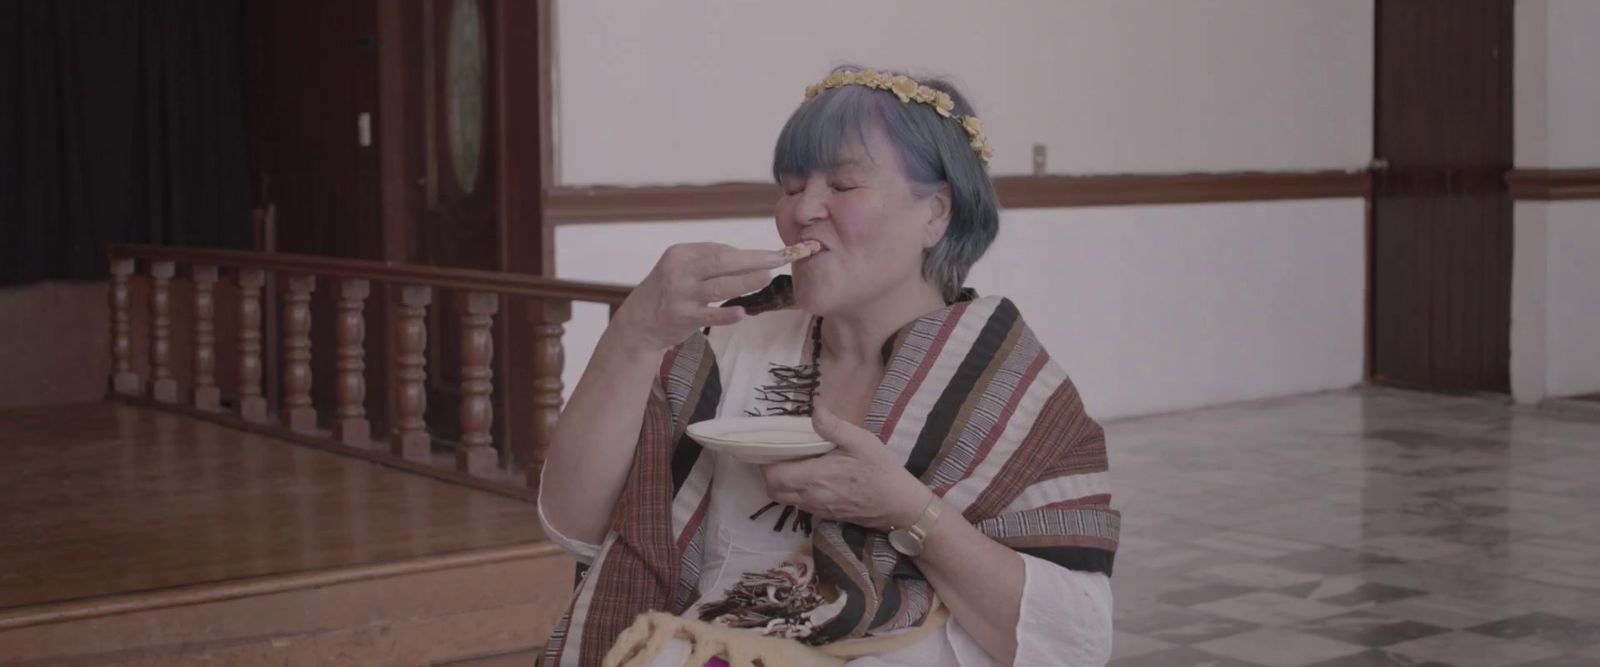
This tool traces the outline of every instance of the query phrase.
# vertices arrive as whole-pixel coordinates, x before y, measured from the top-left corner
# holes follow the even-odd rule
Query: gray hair
[[[786,175],[804,176],[816,171],[837,168],[843,148],[850,144],[864,145],[869,123],[882,127],[891,143],[896,147],[906,176],[919,196],[933,195],[940,184],[949,184],[951,199],[950,221],[942,239],[924,253],[922,276],[938,287],[948,303],[957,300],[969,270],[992,244],[998,232],[998,200],[991,180],[958,120],[940,116],[930,105],[914,102],[902,103],[893,93],[852,84],[825,91],[803,103],[790,117],[779,136],[774,152],[773,175],[775,181]],[[977,114],[954,86],[944,80],[914,77],[922,84],[949,94],[955,103],[954,117]]]

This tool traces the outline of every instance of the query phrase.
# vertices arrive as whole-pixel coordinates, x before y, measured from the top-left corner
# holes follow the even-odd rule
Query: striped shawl
[[[863,425],[905,459],[905,466],[986,535],[1016,550],[1073,570],[1111,574],[1121,516],[1111,509],[1103,429],[1086,414],[1073,384],[1042,348],[1011,301],[993,297],[959,302],[910,323],[885,346],[886,370]],[[659,385],[649,401],[631,472],[613,515],[611,531],[548,642],[545,665],[598,665],[619,633],[647,610],[681,614],[696,602],[712,468],[711,461],[684,432],[688,424],[716,417],[723,389],[707,337],[697,335],[664,357]],[[819,583],[849,597],[840,614],[818,628],[822,640],[854,638],[916,626],[929,609],[933,592],[912,561],[892,550],[884,533],[849,524],[820,521],[811,535]]]

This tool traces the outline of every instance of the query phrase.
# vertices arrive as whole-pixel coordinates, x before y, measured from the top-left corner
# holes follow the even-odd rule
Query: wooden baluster
[[[291,430],[301,433],[314,433],[316,428],[316,412],[312,404],[310,393],[312,383],[310,330],[312,323],[309,301],[315,286],[315,275],[290,276],[283,311],[284,362],[282,382],[284,389],[283,421]]]
[[[265,283],[265,273],[260,270],[241,270],[238,274],[239,296],[239,359],[240,400],[238,408],[240,417],[248,422],[263,423],[267,421],[267,404],[262,392],[262,340],[261,325],[262,319],[261,290]]]
[[[562,404],[564,357],[563,336],[565,323],[571,320],[571,302],[566,300],[544,299],[533,302],[529,312],[533,325],[533,392],[534,418],[533,427],[534,459],[525,470],[527,486],[536,488],[548,448],[552,440]]]
[[[462,395],[460,412],[461,426],[461,442],[457,452],[457,470],[475,476],[490,476],[498,466],[498,457],[490,431],[493,419],[493,407],[491,402],[493,345],[491,327],[494,314],[498,311],[499,296],[491,293],[470,292],[459,295],[462,325],[461,335]]]
[[[135,260],[131,258],[119,258],[111,261],[112,288],[111,292],[112,322],[112,347],[114,370],[111,382],[113,390],[117,393],[127,395],[139,395],[141,391],[141,380],[132,368],[132,350],[131,319],[129,309],[129,281],[135,270]]]
[[[175,274],[175,263],[171,261],[156,261],[151,264],[152,288],[152,323],[150,347],[151,379],[151,395],[158,401],[173,403],[178,401],[177,384],[170,367],[170,353],[171,349],[170,334],[171,323],[170,310],[170,283]]]
[[[370,425],[365,413],[364,340],[365,333],[364,302],[370,292],[369,281],[360,279],[340,280],[340,296],[336,329],[338,381],[335,387],[337,398],[337,419],[334,425],[334,437],[346,446],[370,447]]]
[[[397,341],[396,404],[397,416],[391,443],[391,454],[408,460],[422,462],[429,460],[431,453],[431,438],[427,432],[424,417],[427,403],[425,357],[427,338],[426,315],[432,294],[431,288],[424,286],[406,286],[401,288]]]
[[[217,411],[220,406],[220,391],[215,382],[215,311],[214,288],[218,278],[217,266],[195,266],[192,272],[194,287],[194,338],[193,361],[194,385],[192,398],[194,407],[207,411]]]

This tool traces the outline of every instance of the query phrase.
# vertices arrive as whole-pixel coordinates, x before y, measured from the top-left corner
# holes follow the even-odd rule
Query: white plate
[[[692,424],[686,430],[688,435],[708,449],[726,454],[746,463],[764,464],[816,456],[832,450],[836,445],[821,438],[814,430],[809,417],[770,416],[766,417],[741,417],[714,419]]]

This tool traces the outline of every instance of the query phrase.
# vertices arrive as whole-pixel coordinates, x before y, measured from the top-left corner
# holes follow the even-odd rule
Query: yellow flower
[[[835,71],[825,78],[822,84],[823,89],[829,89],[838,87],[847,83],[849,79],[853,77],[853,72]]]
[[[916,92],[915,97],[919,102],[930,103],[935,100],[935,91],[931,87],[924,85],[919,85]]]
[[[822,86],[819,84],[808,85],[805,91],[805,99],[808,100],[812,99],[822,91]]]
[[[902,102],[909,102],[911,98],[917,91],[919,86],[914,80],[904,76],[897,76],[892,81],[890,88],[893,93],[897,95]]]
[[[943,91],[936,91],[934,105],[937,112],[944,117],[951,117],[954,107],[954,102],[950,95]]]
[[[981,121],[975,116],[968,115],[961,117],[960,121],[967,132],[975,137],[981,136],[983,131]]]

